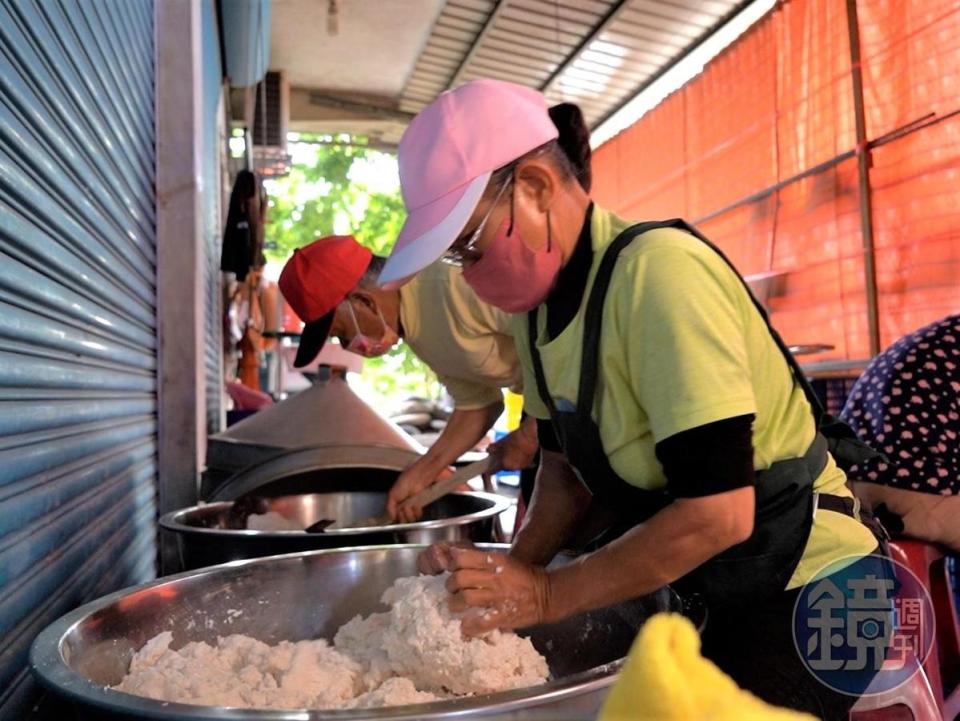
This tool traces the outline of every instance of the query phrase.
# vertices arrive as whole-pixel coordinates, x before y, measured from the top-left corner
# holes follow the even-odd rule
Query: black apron
[[[813,483],[827,464],[829,443],[825,433],[839,432],[857,459],[875,454],[846,427],[847,433],[828,416],[789,350],[769,322],[766,311],[753,296],[745,282],[723,253],[692,227],[680,219],[637,224],[621,232],[607,248],[597,271],[584,314],[583,351],[576,407],[559,410],[548,388],[536,342],[538,335],[538,308],[529,313],[529,344],[538,393],[549,410],[551,420],[567,459],[594,499],[613,511],[619,521],[601,538],[603,544],[648,519],[674,501],[668,490],[644,490],[627,483],[613,471],[602,445],[599,428],[591,416],[599,372],[599,350],[603,308],[614,265],[620,252],[640,234],[659,228],[679,228],[704,242],[722,257],[743,284],[812,407],[819,433],[803,457],[779,461],[757,474],[755,489],[756,504],[753,534],[747,540],[714,557],[675,584],[682,591],[703,593],[710,605],[719,606],[762,602],[783,592],[801,557],[813,523],[814,505],[858,517],[858,506],[852,499],[813,493]]]

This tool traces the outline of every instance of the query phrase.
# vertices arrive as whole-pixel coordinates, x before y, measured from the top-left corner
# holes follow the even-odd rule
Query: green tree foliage
[[[359,144],[339,143],[323,137],[291,144],[296,159],[316,160],[305,163],[295,162],[288,176],[267,182],[271,197],[271,211],[266,254],[269,259],[284,261],[298,248],[322,236],[337,232],[353,234],[359,242],[380,255],[388,252],[402,224],[405,215],[400,192],[386,193],[374,191],[351,176],[351,171],[358,162],[382,158],[383,154]]]
[[[388,192],[374,190],[356,178],[358,165],[378,160],[377,166],[386,165],[396,175],[396,164],[384,163],[384,153],[364,146],[362,139],[330,138],[326,136],[301,137],[301,142],[290,143],[295,162],[288,176],[268,181],[267,186],[270,197],[270,208],[266,233],[265,254],[270,261],[285,262],[295,250],[322,236],[334,234],[351,234],[363,245],[380,255],[387,255],[406,217],[399,189]],[[386,356],[365,361],[362,377],[386,397],[404,393],[438,398],[440,386],[433,371],[415,355],[406,344],[400,343]]]

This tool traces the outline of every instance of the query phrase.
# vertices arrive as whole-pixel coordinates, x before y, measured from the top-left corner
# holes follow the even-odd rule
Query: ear
[[[542,157],[535,156],[520,163],[516,170],[516,191],[523,196],[526,200],[534,202],[540,212],[545,212],[552,207],[560,189],[561,180],[555,168]]]
[[[334,308],[334,314],[330,330],[330,337],[339,336],[345,330],[345,321],[343,317],[345,314],[340,311],[340,304]]]

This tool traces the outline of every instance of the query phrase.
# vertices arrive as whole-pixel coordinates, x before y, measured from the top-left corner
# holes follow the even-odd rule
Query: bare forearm
[[[437,440],[418,462],[427,469],[438,474],[476,444],[492,426],[502,411],[504,405],[498,402],[482,408],[465,410],[455,409],[448,420],[447,424]]]
[[[552,559],[571,535],[577,523],[585,514],[593,499],[560,454],[543,451],[530,506],[527,511],[523,524],[514,541],[510,553],[515,558],[534,565],[544,565]]]
[[[557,620],[589,610],[617,603],[649,593],[682,577],[719,553],[749,537],[752,527],[753,488],[744,488],[704,499],[686,499],[675,502],[626,534],[595,552],[581,557],[563,567],[550,571],[548,620]]]

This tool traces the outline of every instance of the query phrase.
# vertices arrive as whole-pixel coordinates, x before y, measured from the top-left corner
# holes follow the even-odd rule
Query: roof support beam
[[[446,89],[449,90],[455,87],[459,83],[476,53],[483,44],[485,39],[496,23],[496,21],[508,5],[508,0],[497,0],[497,3],[487,19],[483,27],[474,40],[465,56],[463,58],[448,83]]]
[[[551,87],[568,68],[577,60],[581,53],[585,50],[606,31],[631,0],[620,0],[611,6],[608,11],[589,34],[581,42],[560,64],[557,68],[541,85],[539,89],[545,93],[549,91]]]
[[[663,80],[682,67],[687,58],[698,54],[707,47],[718,33],[742,21],[744,26],[738,29],[737,34],[718,49],[713,49],[712,53],[703,57],[700,67],[704,67],[720,52],[768,12],[780,0],[742,0],[737,5],[697,40],[651,75],[638,88],[636,93],[611,108],[592,128],[591,146],[597,147],[623,129],[636,122],[638,118],[633,118],[627,124],[612,131],[606,127],[608,123],[615,122],[615,117],[654,88]],[[695,75],[692,75],[676,86],[681,87]],[[601,139],[596,138],[598,134],[602,135]]]
[[[376,119],[409,123],[414,117],[413,113],[387,108],[372,104],[353,101],[340,98],[322,93],[311,91],[309,95],[309,102],[314,105],[336,109]]]

